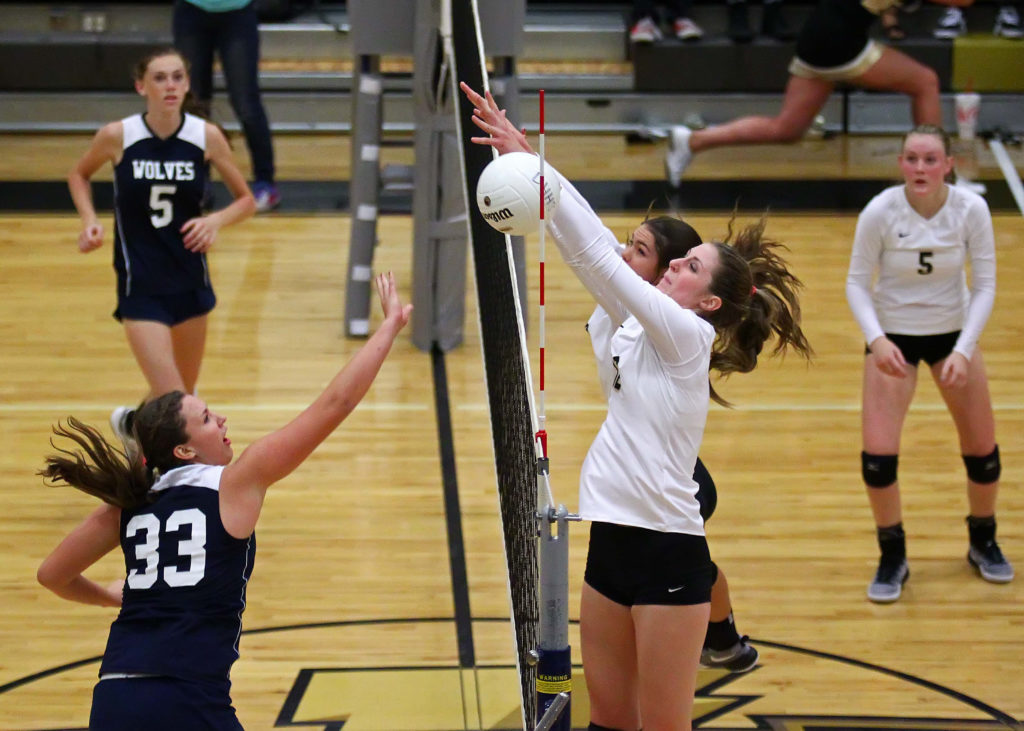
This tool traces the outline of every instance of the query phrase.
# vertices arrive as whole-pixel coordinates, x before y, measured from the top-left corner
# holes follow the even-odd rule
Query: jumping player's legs
[[[581,651],[586,674],[592,722],[608,728],[631,730],[640,728],[640,711],[638,703],[637,648],[635,644],[633,620],[629,607],[619,604],[604,596],[584,582],[581,597],[580,623]]]
[[[968,363],[967,385],[959,388],[943,387],[939,381],[943,360],[931,367],[932,373],[956,426],[962,455],[970,457],[982,457],[992,454],[996,446],[994,418],[986,373],[982,356],[979,350]],[[977,517],[989,517],[994,515],[999,481],[980,483],[968,478],[967,489],[971,515]]]
[[[202,315],[182,322],[172,327],[170,331],[172,340],[174,360],[186,393],[194,393],[199,374],[204,353],[207,331],[208,315]]]
[[[659,605],[637,605],[631,608],[636,635],[636,650],[640,670],[638,692],[644,731],[686,731],[690,729],[698,668],[698,664],[709,614],[710,603],[673,606]]]
[[[890,456],[898,454],[902,427],[915,390],[917,379],[917,369],[908,368],[906,375],[902,378],[885,375],[876,367],[873,354],[866,354],[865,359],[862,398],[862,429],[863,451],[870,455]],[[894,481],[886,486],[870,486],[866,489],[876,524],[881,527],[890,526],[900,523],[902,519],[898,481]]]
[[[149,386],[146,401],[173,390],[186,390],[186,386],[178,367],[175,355],[175,346],[171,327],[163,323],[149,320],[135,320],[125,319],[123,323],[128,341],[134,356]]]
[[[787,84],[781,110],[776,117],[760,116],[742,117],[721,125],[715,125],[699,130],[694,130],[689,139],[690,150],[695,153],[705,150],[723,146],[736,145],[792,142],[798,140],[811,125],[815,117],[824,105],[835,86],[832,82],[814,78],[806,78],[791,75]]]
[[[885,46],[879,60],[860,76],[850,80],[850,83],[870,89],[901,92],[911,97],[912,114],[914,125],[931,124],[941,127],[942,123],[938,77],[935,71],[897,50]]]

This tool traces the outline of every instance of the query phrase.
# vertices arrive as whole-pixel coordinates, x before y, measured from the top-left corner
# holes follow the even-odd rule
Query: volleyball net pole
[[[538,337],[539,341],[539,384],[537,406],[537,528],[539,543],[539,572],[540,582],[538,644],[535,654],[537,663],[537,731],[568,731],[571,727],[570,697],[571,691],[571,650],[568,638],[568,521],[580,519],[560,504],[556,506],[550,484],[550,463],[547,450],[545,368],[546,322],[545,273],[546,254],[545,179],[545,115],[544,92],[543,88],[539,92],[539,251],[538,255],[539,277]]]

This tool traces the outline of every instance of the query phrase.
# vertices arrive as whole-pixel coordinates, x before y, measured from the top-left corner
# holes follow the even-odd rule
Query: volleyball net
[[[536,459],[534,440],[532,395],[523,325],[510,250],[505,236],[489,226],[475,211],[475,184],[484,167],[494,158],[490,148],[471,143],[473,108],[456,89],[458,100],[456,113],[463,165],[462,182],[467,203],[484,364],[491,423],[497,485],[505,549],[525,727],[532,730],[536,712],[536,666],[534,660],[539,619],[539,576],[536,533]],[[451,0],[451,36],[456,77],[478,90],[486,88],[487,77],[475,0]]]
[[[569,729],[568,696],[570,677],[567,602],[567,513],[561,506],[555,509],[548,484],[547,460],[538,428],[524,323],[511,241],[485,222],[475,206],[475,184],[494,154],[490,147],[473,144],[469,138],[480,133],[472,122],[473,106],[454,88],[457,99],[456,129],[460,144],[464,190],[477,294],[479,323],[491,424],[495,465],[523,711],[523,729]],[[463,81],[478,92],[488,89],[487,64],[476,0],[449,0],[451,57],[454,68],[453,83]]]

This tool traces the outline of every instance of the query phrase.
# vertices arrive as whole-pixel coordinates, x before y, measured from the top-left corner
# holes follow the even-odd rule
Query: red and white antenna
[[[542,88],[539,92],[539,163],[540,169],[539,238],[539,373],[538,424],[536,439],[539,443],[541,458],[546,459],[548,455],[547,446],[545,393],[545,258],[545,237],[546,233],[545,218],[545,115],[544,92]]]

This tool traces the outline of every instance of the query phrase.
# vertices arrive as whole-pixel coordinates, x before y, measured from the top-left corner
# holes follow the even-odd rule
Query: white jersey
[[[558,209],[547,225],[563,257],[600,305],[588,324],[602,385],[608,401],[608,414],[583,463],[580,479],[580,514],[584,519],[646,528],[659,531],[704,535],[704,528],[696,497],[697,485],[692,476],[708,413],[710,352],[716,334],[713,327],[691,310],[684,308],[638,276],[621,258],[619,243],[570,183],[559,175],[563,191]]]
[[[868,344],[887,333],[906,335],[930,335],[961,331],[954,349],[969,359],[972,355],[994,304],[996,263],[992,221],[986,202],[981,196],[954,186],[947,186],[948,196],[942,208],[927,220],[913,209],[907,199],[904,185],[888,188],[871,200],[858,219],[846,287],[848,301]],[[969,257],[971,268],[971,289],[967,287],[965,267]],[[877,271],[877,279],[872,290],[872,279]]]

